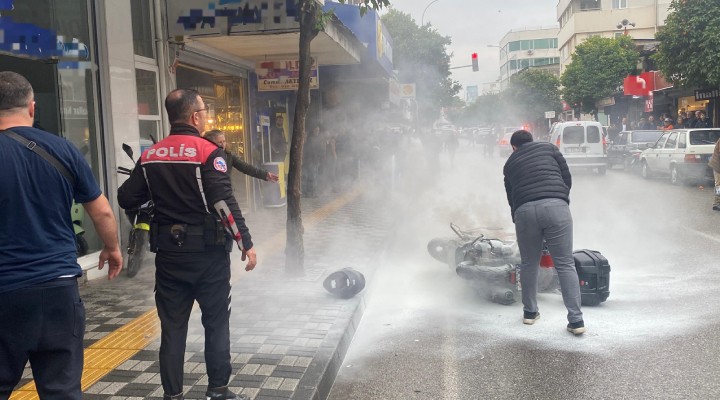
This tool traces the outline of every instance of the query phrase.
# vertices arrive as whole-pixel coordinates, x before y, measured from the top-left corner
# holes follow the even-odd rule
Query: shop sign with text
[[[297,90],[299,85],[299,60],[277,60],[275,61],[264,61],[258,63],[255,71],[258,79],[258,91],[274,91]],[[319,84],[317,64],[314,58],[312,62],[311,72],[310,89],[319,89]]]

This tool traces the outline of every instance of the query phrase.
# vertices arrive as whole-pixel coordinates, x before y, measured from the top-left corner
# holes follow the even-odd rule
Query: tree
[[[317,0],[298,0],[300,33],[299,40],[299,79],[296,104],[293,123],[293,133],[291,141],[289,158],[287,199],[288,203],[287,211],[286,262],[285,268],[286,272],[301,274],[304,269],[304,245],[303,238],[304,228],[302,223],[300,190],[303,147],[307,136],[305,124],[310,101],[311,57],[310,44],[332,16],[332,14],[323,12],[321,5]],[[380,9],[389,5],[389,0],[362,0],[360,6],[360,12],[363,16],[369,8]],[[347,0],[339,0],[342,4]]]
[[[680,86],[698,88],[714,88],[720,86],[720,65],[717,61],[717,56],[720,52],[720,10],[717,0],[673,0],[669,7],[671,11],[666,20],[665,25],[656,35],[656,39],[660,41],[657,53],[652,57],[665,77],[675,85]]]
[[[509,110],[524,122],[532,123],[535,126],[544,126],[545,111],[555,111],[559,113],[561,110],[561,103],[559,86],[560,82],[558,78],[550,72],[539,69],[529,69],[512,76],[510,80],[508,89],[503,94],[505,97],[505,104]]]
[[[418,106],[418,115],[426,117],[424,123],[432,123],[439,114],[441,107],[449,107],[455,104],[456,96],[461,88],[459,83],[450,79],[450,59],[451,55],[447,53],[447,48],[452,42],[450,37],[441,35],[428,24],[420,27],[410,15],[391,8],[381,19],[393,38],[393,63],[395,68],[399,70],[399,79],[403,82],[415,83],[416,87]]]
[[[636,72],[639,55],[630,36],[623,35],[615,38],[592,37],[577,46],[572,56],[572,60],[562,75],[560,81],[564,87],[563,98],[567,103],[581,105],[582,111],[588,112],[594,109],[596,102],[617,92],[617,88],[622,86],[623,80],[627,75]]]

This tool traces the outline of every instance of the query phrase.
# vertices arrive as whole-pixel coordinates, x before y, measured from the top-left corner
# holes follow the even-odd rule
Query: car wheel
[[[670,175],[670,180],[673,185],[677,185],[681,182],[681,178],[678,171],[676,166],[672,166],[671,168]]]
[[[650,177],[650,170],[648,166],[646,161],[644,161],[642,162],[641,171],[642,177],[645,179],[649,179]]]

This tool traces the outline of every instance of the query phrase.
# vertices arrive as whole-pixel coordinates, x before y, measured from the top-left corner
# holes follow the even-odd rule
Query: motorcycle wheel
[[[446,239],[435,238],[430,241],[427,246],[427,249],[430,255],[437,260],[445,264],[448,261],[447,256],[448,240]]]
[[[88,252],[89,246],[87,240],[80,234],[76,235],[75,234],[76,243],[76,247],[77,257],[81,257],[87,254]]]
[[[538,274],[538,292],[550,292],[560,288],[556,268],[544,268],[540,267]]]
[[[127,272],[127,276],[130,278],[134,277],[140,270],[148,244],[148,231],[137,229],[131,237],[131,242],[128,253]]]

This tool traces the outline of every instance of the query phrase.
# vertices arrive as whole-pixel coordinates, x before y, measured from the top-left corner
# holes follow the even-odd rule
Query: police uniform
[[[172,124],[170,135],[144,152],[129,178],[118,190],[118,203],[125,209],[136,207],[152,199],[155,205],[155,213],[151,227],[151,249],[156,252],[156,303],[162,329],[160,356],[161,379],[165,393],[171,395],[182,393],[184,356],[189,316],[196,299],[202,311],[202,322],[205,328],[205,358],[210,388],[227,386],[231,372],[229,340],[230,292],[230,266],[229,253],[232,243],[229,235],[225,234],[214,209],[215,202],[225,201],[237,225],[244,249],[252,248],[251,236],[233,194],[224,151],[212,142],[202,138],[196,128],[186,124]]]

